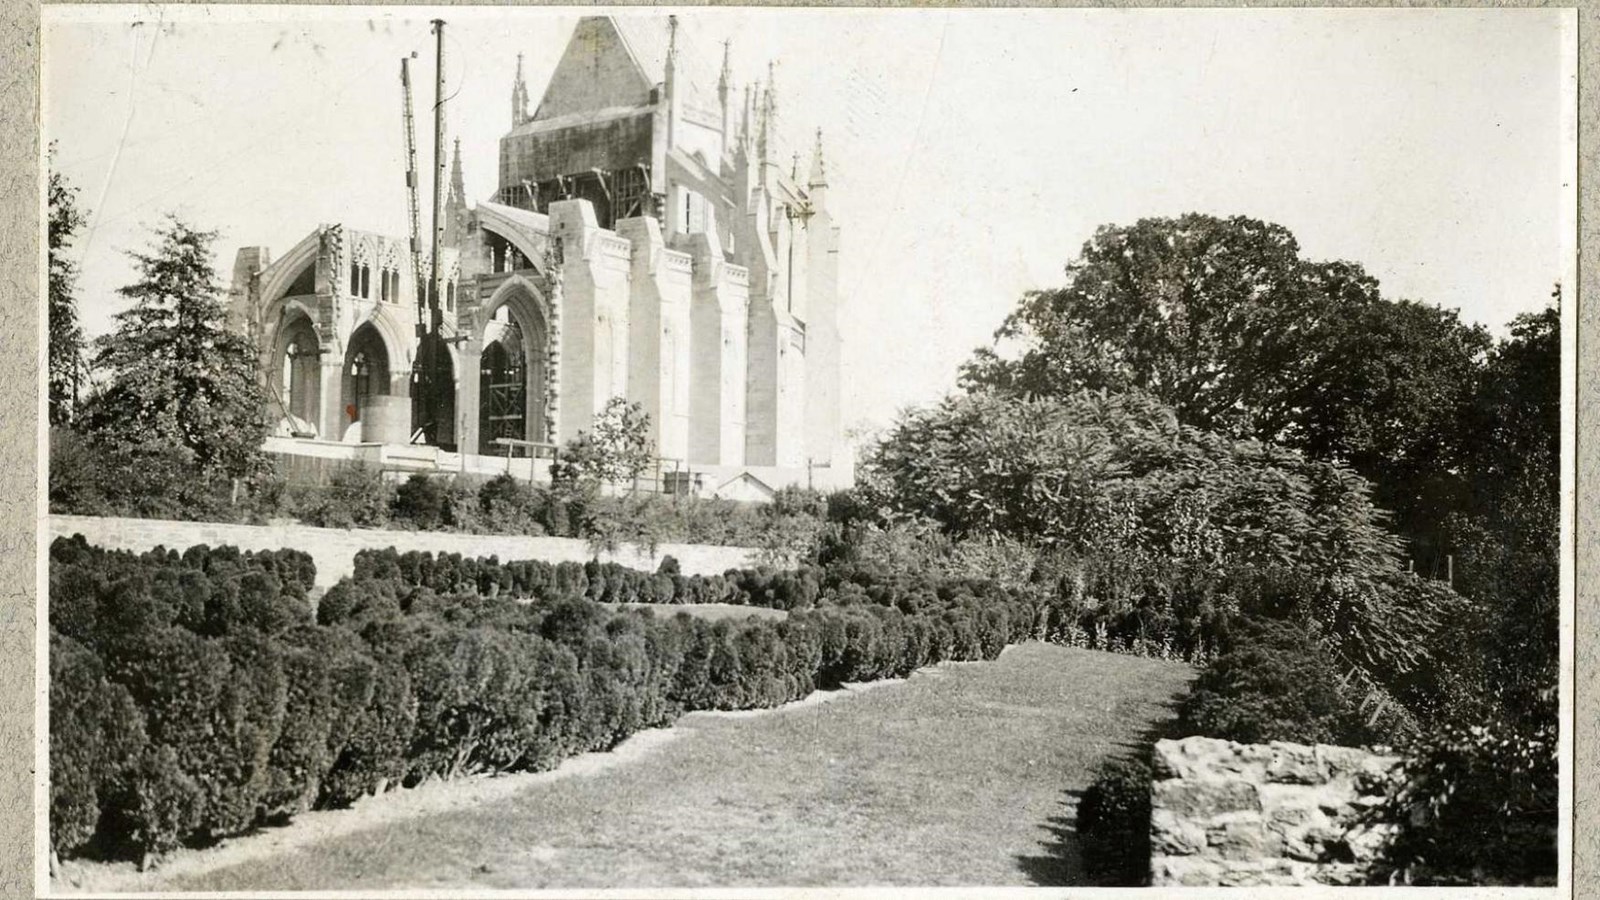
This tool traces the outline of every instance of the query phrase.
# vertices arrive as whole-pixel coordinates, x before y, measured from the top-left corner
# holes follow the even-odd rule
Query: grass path
[[[220,866],[158,869],[119,889],[147,890],[442,889],[865,885],[1065,885],[1079,880],[1070,829],[1071,801],[1099,760],[1137,741],[1191,676],[1184,665],[1029,643],[1010,649],[993,663],[949,665],[923,670],[905,681],[852,692],[833,702],[801,702],[774,712],[690,714],[668,731],[647,733],[615,762],[567,777],[529,776],[523,786],[406,816],[379,816],[359,831],[345,826],[316,841],[301,841]],[[389,798],[382,797],[328,817],[373,815]]]

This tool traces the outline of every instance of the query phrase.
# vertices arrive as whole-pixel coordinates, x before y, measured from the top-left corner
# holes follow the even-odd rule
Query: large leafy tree
[[[1247,218],[1192,214],[1100,228],[1069,267],[1064,287],[1027,294],[997,333],[997,347],[980,350],[962,372],[965,385],[1029,396],[1064,396],[1081,389],[1141,390],[1172,406],[1185,425],[1294,447],[1316,458],[1345,463],[1376,483],[1378,501],[1395,512],[1401,533],[1426,539],[1461,486],[1450,476],[1459,448],[1458,418],[1472,390],[1473,376],[1491,342],[1483,328],[1463,324],[1455,313],[1417,303],[1384,299],[1375,280],[1354,263],[1308,261],[1287,228]]]
[[[211,248],[217,233],[198,229],[173,215],[158,230],[151,251],[130,253],[140,278],[118,292],[133,305],[118,315],[115,332],[99,339],[95,365],[107,374],[106,382],[87,404],[84,423],[94,443],[120,454],[140,453],[188,467],[189,478],[199,483],[255,475],[263,461],[261,447],[267,432],[265,396],[256,374],[256,353],[245,337],[227,327]]]
[[[51,425],[67,424],[71,421],[86,374],[84,336],[76,309],[75,290],[78,271],[76,262],[69,257],[68,249],[76,234],[86,222],[86,214],[78,202],[78,190],[58,171],[51,169],[48,183],[48,412]]]
[[[1206,432],[1180,423],[1173,410],[1144,395],[1081,391],[1064,397],[1020,397],[988,391],[950,397],[939,405],[907,412],[864,460],[860,492],[883,519],[932,520],[957,539],[997,535],[1082,561],[1081,571],[1092,571],[1094,605],[1128,606],[1158,616],[1209,616],[1199,605],[1184,611],[1175,605],[1194,601],[1219,613],[1260,611],[1308,616],[1371,703],[1392,707],[1393,695],[1417,715],[1433,702],[1430,637],[1459,608],[1459,600],[1441,585],[1406,574],[1384,513],[1372,506],[1369,484],[1343,464],[1314,460],[1288,448]]]
[[[1457,557],[1456,587],[1483,611],[1487,677],[1502,705],[1525,728],[1554,722],[1554,696],[1559,660],[1560,322],[1559,308],[1519,316],[1487,363],[1468,416],[1469,427],[1479,438],[1464,456],[1463,475],[1473,489],[1463,511],[1449,520],[1449,538]]]

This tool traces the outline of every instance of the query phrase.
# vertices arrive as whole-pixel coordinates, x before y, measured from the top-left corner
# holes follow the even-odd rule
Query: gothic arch
[[[545,258],[545,248],[537,244],[530,237],[526,228],[520,225],[509,217],[491,209],[485,204],[479,204],[476,208],[480,230],[496,236],[512,245],[525,257],[529,260],[531,266],[541,275],[548,275]]]
[[[321,415],[322,393],[320,364],[323,351],[321,339],[314,320],[300,303],[296,309],[286,311],[273,336],[269,349],[269,364],[265,370],[269,391],[280,420],[280,427],[293,434],[317,434],[317,423]]]
[[[355,423],[359,422],[372,397],[389,393],[393,358],[379,329],[367,322],[356,328],[352,333],[345,352],[341,374],[340,434],[332,437],[342,440],[346,431]]]
[[[320,231],[308,235],[268,268],[265,278],[260,286],[260,296],[267,305],[283,299],[289,289],[299,278],[307,267],[316,265],[321,239]]]
[[[482,349],[479,373],[462,373],[462,377],[479,377],[479,451],[489,453],[494,436],[541,441],[549,440],[554,419],[554,383],[550,351],[557,333],[545,296],[526,278],[514,275],[506,279],[479,309],[473,325],[473,339]],[[504,307],[518,337],[513,352],[502,355],[495,352],[504,339],[490,340],[489,329],[496,313]],[[509,378],[519,382],[520,390],[513,389]],[[520,410],[520,424],[514,417]]]
[[[320,346],[328,347],[328,341],[318,324],[317,310],[303,299],[297,297],[280,297],[268,304],[263,311],[263,351],[271,353],[275,356],[278,349],[279,337],[285,328],[297,318],[302,316],[309,321],[317,334]]]
[[[423,431],[424,442],[447,449],[455,449],[458,440],[456,419],[458,375],[460,368],[455,349],[440,337],[430,334],[421,339],[417,349],[417,360],[411,372],[411,428],[413,432]],[[426,362],[431,354],[438,354],[434,359],[444,359],[446,371],[431,372]]]
[[[351,342],[362,327],[371,327],[382,340],[387,356],[390,380],[382,393],[406,395],[404,375],[409,370],[413,354],[409,351],[411,340],[389,309],[375,304],[371,313],[357,324],[351,331]]]
[[[501,306],[512,306],[513,315],[532,313],[547,323],[552,320],[551,311],[546,297],[533,283],[523,276],[514,274],[506,278],[480,307],[474,336],[481,339],[488,322]]]

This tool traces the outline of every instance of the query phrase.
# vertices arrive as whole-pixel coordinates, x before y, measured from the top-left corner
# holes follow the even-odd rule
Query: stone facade
[[[1383,802],[1386,786],[1400,759],[1347,747],[1282,743],[1251,745],[1200,737],[1159,741],[1155,746],[1151,825],[1151,884],[1156,886],[1347,885],[1365,883],[1391,834],[1391,826],[1370,821],[1372,811]]]
[[[549,562],[584,562],[598,557],[585,541],[566,538],[322,528],[292,524],[263,526],[123,518],[51,515],[48,528],[51,539],[81,534],[92,544],[109,549],[143,552],[158,546],[181,550],[198,544],[234,546],[249,551],[292,549],[310,553],[317,567],[316,584],[327,587],[353,572],[354,556],[361,550],[393,547],[397,550],[460,554],[471,557],[497,556],[502,561],[534,559]],[[666,543],[654,555],[625,547],[614,553],[597,554],[600,560],[654,572],[666,555],[675,556],[684,575],[710,575],[753,565],[755,553],[750,548]]]
[[[442,230],[445,248],[438,277],[443,346],[421,340],[417,262],[405,240],[324,224],[279,260],[263,247],[243,247],[236,258],[231,305],[234,321],[257,337],[283,438],[306,441],[427,443],[467,455],[503,453],[497,439],[557,444],[573,439],[614,396],[640,403],[651,418],[653,451],[670,464],[776,469],[851,468],[840,425],[838,286],[839,226],[830,211],[820,131],[804,177],[798,159],[779,160],[776,78],[736,89],[726,46],[720,72],[679,54],[676,17],[594,16],[581,19],[537,106],[531,109],[520,63],[512,90],[510,129],[500,141],[496,194],[473,205],[466,200],[458,143]],[[444,358],[444,376],[426,379],[425,352]],[[440,385],[440,403],[413,402],[428,384]]]

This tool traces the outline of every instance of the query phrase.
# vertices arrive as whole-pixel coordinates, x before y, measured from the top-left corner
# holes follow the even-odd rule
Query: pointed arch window
[[[372,392],[371,371],[365,352],[357,352],[350,365],[354,402],[349,404],[347,414],[352,421],[359,421],[361,412]]]

